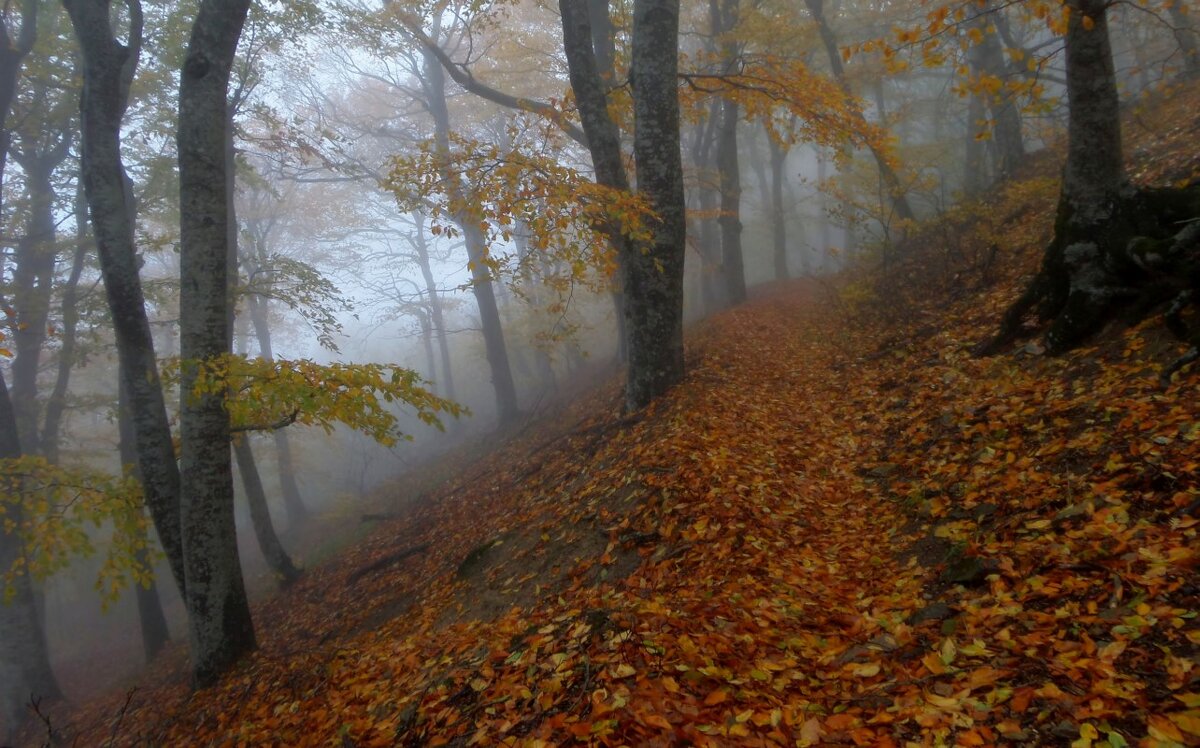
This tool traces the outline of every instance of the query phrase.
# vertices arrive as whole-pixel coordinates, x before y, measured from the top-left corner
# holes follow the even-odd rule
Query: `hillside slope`
[[[839,745],[1200,745],[1198,518],[1200,503],[1200,419],[1195,368],[1163,390],[1156,373],[1181,350],[1150,322],[1062,358],[1045,359],[1034,344],[990,360],[970,356],[1037,260],[1053,211],[1053,165],[1045,159],[976,214],[965,211],[927,229],[883,283],[873,274],[839,287],[802,281],[766,289],[754,301],[705,323],[689,340],[689,379],[648,412],[622,420],[615,382],[517,437],[337,560],[314,569],[293,589],[256,611],[264,647],[217,688],[190,695],[179,680],[179,654],[131,697],[98,701],[71,717],[81,742],[171,745]],[[1139,174],[1166,182],[1190,177],[1197,164],[1193,143],[1200,117],[1193,91],[1157,114],[1154,136],[1134,133]]]

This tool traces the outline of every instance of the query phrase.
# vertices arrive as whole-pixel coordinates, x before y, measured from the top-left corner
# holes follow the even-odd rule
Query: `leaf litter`
[[[1043,197],[1053,153],[996,198],[1008,244],[983,270],[922,233],[886,284],[873,275],[775,285],[691,332],[688,381],[636,418],[620,418],[618,383],[609,382],[510,439],[281,595],[256,607],[262,648],[215,688],[189,693],[179,646],[145,677],[113,735],[111,722],[125,698],[114,695],[77,708],[67,728],[86,744],[422,746],[451,745],[966,745],[1174,746],[1200,744],[1198,529],[1200,516],[1200,432],[1194,368],[1163,390],[1156,372],[1179,352],[1155,321],[1106,334],[1094,347],[1049,360],[1032,344],[989,360],[970,356],[1035,265],[1053,216]],[[1172,103],[1137,175],[1152,179],[1194,164],[1191,142],[1171,135],[1195,127],[1198,107]]]

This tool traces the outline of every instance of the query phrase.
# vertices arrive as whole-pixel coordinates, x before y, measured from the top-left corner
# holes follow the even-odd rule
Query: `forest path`
[[[1197,500],[1200,496],[1200,403],[1160,389],[1154,363],[1176,355],[1162,336],[1133,330],[1101,349],[1053,360],[1023,355],[978,361],[968,355],[1008,293],[1003,287],[947,305],[930,295],[931,311],[891,304],[877,317],[862,305],[853,314],[827,287],[801,280],[765,289],[754,301],[702,323],[689,337],[687,380],[642,414],[621,418],[615,381],[505,442],[416,506],[257,611],[263,648],[215,688],[191,695],[178,679],[140,691],[122,720],[121,744],[478,745],[1065,745],[1186,745],[1196,740]],[[109,699],[81,720],[103,741],[120,703]]]

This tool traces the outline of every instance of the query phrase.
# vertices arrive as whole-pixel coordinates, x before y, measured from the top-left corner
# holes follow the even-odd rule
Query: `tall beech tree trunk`
[[[682,317],[683,265],[686,234],[676,86],[679,4],[668,0],[636,0],[634,11],[633,54],[631,59],[636,133],[634,148],[640,192],[646,196],[659,219],[651,247],[632,246],[622,238],[619,243],[627,328],[629,333],[629,360],[625,396],[627,410],[641,409],[683,377]],[[629,190],[629,181],[622,164],[619,130],[608,113],[605,89],[596,60],[589,19],[579,0],[560,0],[565,52],[571,80],[598,183],[616,189]]]
[[[223,391],[194,394],[199,366],[218,361],[231,350],[230,329],[228,170],[225,129],[230,126],[227,97],[230,70],[250,0],[203,0],[194,23],[181,75],[178,132],[181,226],[181,355],[184,361],[181,379],[181,510],[193,681],[199,687],[210,685],[237,659],[257,646],[240,565],[234,520],[229,418]]]
[[[722,102],[721,120],[717,158],[720,177],[721,210],[718,221],[721,231],[722,260],[727,294],[731,304],[740,304],[746,300],[747,292],[741,236],[743,227],[740,216],[741,192],[737,131],[739,119],[739,107],[736,101],[726,100]]]
[[[109,0],[63,0],[81,47],[83,64],[82,123],[82,174],[121,366],[128,390],[137,444],[138,459],[148,506],[179,590],[186,591],[180,520],[180,480],[141,283],[134,237],[134,199],[121,161],[120,130],[141,45],[142,17],[140,2],[129,0],[128,44],[120,44],[112,32]]]
[[[716,159],[719,174],[720,208],[719,224],[721,237],[722,261],[727,295],[731,304],[739,304],[745,301],[747,295],[741,238],[742,228],[740,217],[741,187],[737,137],[740,109],[736,101],[728,97],[721,100]],[[738,0],[710,0],[710,24],[713,38],[719,42],[722,73],[727,74],[732,72],[737,63],[740,52],[739,46],[730,35],[738,21]]]
[[[615,67],[616,55],[615,44],[616,30],[610,15],[609,0],[587,0],[587,9],[593,50],[602,88],[607,95],[617,83],[618,78]],[[617,360],[621,363],[628,363],[628,332],[624,310],[625,302],[622,276],[618,273],[613,280],[613,289],[611,296],[614,307],[617,338]],[[614,252],[620,255],[622,248],[622,242],[614,239],[610,236],[609,240]]]
[[[487,251],[485,238],[478,226],[478,221],[467,212],[453,216],[462,232],[471,267],[473,293],[477,302],[492,382],[495,392],[499,420],[503,425],[515,421],[519,415],[518,401],[504,337],[502,324],[491,275],[486,263]],[[435,126],[435,147],[440,155],[447,157],[449,153],[450,120],[445,94],[445,73],[441,63],[432,50],[425,48],[424,76],[429,107]],[[465,190],[460,177],[447,166],[443,174],[452,201],[463,205]]]
[[[255,460],[248,436],[243,435],[233,441],[233,449],[249,506],[253,528],[259,548],[272,571],[280,581],[281,586],[288,587],[300,577],[300,571],[287,553],[277,535],[271,518],[266,495]]]
[[[1176,190],[1133,190],[1126,181],[1122,155],[1119,100],[1109,37],[1104,0],[1069,0],[1070,16],[1066,38],[1066,72],[1069,103],[1068,150],[1057,214],[1054,239],[1046,249],[1038,276],[1008,311],[996,337],[979,348],[981,353],[992,353],[1020,334],[1025,316],[1036,304],[1039,319],[1050,322],[1045,338],[1047,352],[1055,353],[1071,348],[1100,327],[1116,311],[1125,307],[1141,315],[1189,283],[1188,273],[1195,273],[1193,258],[1200,244],[1200,185]]]
[[[36,607],[32,583],[27,573],[18,573],[13,582],[13,598],[7,601],[0,599],[0,717],[11,736],[21,721],[24,706],[33,698],[56,698],[61,695],[49,663],[45,638]],[[15,459],[22,456],[15,413],[6,383],[0,371],[0,460]],[[4,523],[0,523],[0,574],[6,573],[22,555],[22,543],[16,532],[8,532]],[[20,492],[19,477],[0,471],[0,490]],[[22,521],[20,505],[9,505],[5,519],[19,526]]]
[[[170,636],[156,581],[152,578],[149,585],[133,584],[140,624],[145,662],[150,663],[168,642]],[[121,383],[125,377],[119,376],[118,410],[119,452],[124,469],[130,470],[141,483],[136,450],[136,440],[131,408],[125,385]],[[149,566],[149,553],[145,547],[137,551],[137,561],[144,565]]]
[[[627,403],[631,410],[643,407],[683,379],[684,372],[682,308],[683,304],[683,277],[686,231],[677,85],[679,0],[635,0],[633,11],[631,66],[635,126],[634,155],[639,193],[645,196],[656,217],[652,244],[647,252],[630,253],[626,268],[627,317],[630,334],[630,360]]]

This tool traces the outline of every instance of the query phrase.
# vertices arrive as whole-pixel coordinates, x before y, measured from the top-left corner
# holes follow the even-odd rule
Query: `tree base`
[[[1186,330],[1179,316],[1187,305],[1200,300],[1200,184],[1178,189],[1129,190],[1116,198],[1104,221],[1079,222],[1066,201],[1060,202],[1053,241],[1047,246],[1039,272],[1019,298],[1008,309],[995,336],[976,347],[977,356],[998,353],[1016,340],[1043,331],[1046,352],[1056,355],[1077,346],[1118,315],[1132,324],[1174,299],[1170,327],[1178,336],[1189,340],[1197,334]]]

